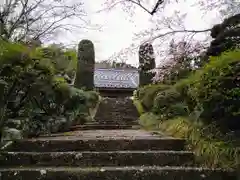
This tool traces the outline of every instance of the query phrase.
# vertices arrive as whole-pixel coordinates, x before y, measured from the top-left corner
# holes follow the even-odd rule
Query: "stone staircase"
[[[132,100],[128,97],[122,97],[116,98],[104,97],[101,102],[99,106],[98,110],[95,117],[96,122],[98,122],[100,124],[107,125],[132,125],[137,124],[137,120],[139,116],[139,115],[136,108],[133,104]]]
[[[80,130],[76,130],[65,133],[54,134],[50,136],[33,139],[26,139],[17,141],[8,146],[5,150],[0,153],[0,180],[101,180],[227,180],[237,180],[234,172],[219,170],[221,169],[213,169],[199,168],[194,166],[194,153],[184,150],[185,142],[183,139],[177,139],[165,136],[158,135],[138,129],[130,129],[130,127],[123,129],[114,128],[117,127],[121,128],[128,124],[130,125],[136,122],[136,117],[127,118],[123,124],[120,117],[114,119],[115,125],[110,119],[112,110],[116,111],[117,107],[111,99],[106,100],[114,104],[106,113],[102,112],[98,112],[98,124],[85,125],[85,128],[79,126]],[[106,122],[111,122],[108,129],[99,129],[102,122]],[[121,112],[124,112],[124,104],[121,102]]]

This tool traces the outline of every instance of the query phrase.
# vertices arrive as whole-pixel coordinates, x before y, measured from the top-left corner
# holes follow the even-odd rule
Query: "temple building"
[[[132,95],[134,90],[138,88],[139,84],[139,73],[137,69],[128,68],[110,69],[99,68],[95,68],[94,75],[94,85],[96,90],[99,91],[102,96],[127,96]]]

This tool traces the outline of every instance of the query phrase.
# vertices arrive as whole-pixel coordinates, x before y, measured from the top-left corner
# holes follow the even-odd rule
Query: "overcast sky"
[[[80,40],[84,38],[92,40],[95,46],[96,57],[96,61],[105,60],[109,58],[113,53],[119,52],[122,48],[126,48],[132,43],[134,43],[133,38],[135,33],[148,29],[156,25],[156,17],[151,16],[138,7],[134,10],[135,14],[130,17],[130,15],[122,10],[121,6],[118,6],[110,12],[106,11],[102,11],[100,14],[95,12],[103,8],[102,4],[105,0],[86,0],[84,7],[88,15],[87,18],[94,24],[96,23],[102,26],[101,30],[85,30],[84,32],[80,31],[74,31],[70,33],[65,33],[58,36],[57,41],[66,44],[70,44],[79,42]],[[174,10],[178,10],[183,13],[187,11],[187,15],[185,21],[185,27],[188,29],[203,29],[211,27],[215,23],[219,21],[216,11],[212,11],[206,18],[206,16],[202,17],[203,15],[200,10],[199,6],[192,6],[195,0],[185,0],[185,2],[166,6],[167,7],[164,12],[160,12],[165,16],[170,16]],[[137,55],[126,57],[126,62],[136,65],[138,63],[138,59]],[[147,5],[150,7],[154,4],[155,0],[145,0],[150,3]],[[76,20],[72,20],[73,21],[70,23],[79,24],[81,23]]]

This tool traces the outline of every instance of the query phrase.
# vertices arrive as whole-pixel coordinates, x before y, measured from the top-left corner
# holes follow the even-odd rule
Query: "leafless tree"
[[[81,0],[77,3],[69,0],[3,0],[3,2],[0,2],[0,38],[3,39],[13,41],[21,41],[29,39],[44,39],[62,30],[69,30],[76,25],[69,23],[69,19],[77,18],[81,20],[82,23],[87,23],[86,18],[85,20],[86,15],[83,8],[83,4]],[[79,24],[78,28],[81,26]]]

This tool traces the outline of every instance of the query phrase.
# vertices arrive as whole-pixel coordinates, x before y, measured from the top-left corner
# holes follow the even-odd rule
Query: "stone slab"
[[[10,168],[0,169],[0,174],[1,180],[31,180],[35,179],[40,180],[55,180],[53,179],[62,180],[153,180],[157,179],[166,180],[228,180],[237,180],[236,174],[234,172],[230,172],[221,170],[205,169],[201,168],[173,167],[100,167],[96,168],[62,167],[47,167],[40,167],[38,168]]]
[[[23,166],[32,166],[30,167],[39,166],[46,166],[44,167],[53,166],[75,166],[82,167],[105,166],[156,166],[154,165],[162,166],[169,165],[173,166],[184,165],[192,165],[194,161],[194,156],[192,152],[186,151],[117,151],[97,152],[82,151],[78,152],[17,152],[0,152],[0,167]]]
[[[111,139],[102,138],[96,139],[92,138],[92,139],[87,138],[83,139],[76,139],[76,137],[68,138],[70,137],[66,137],[58,138],[52,137],[52,139],[20,140],[15,142],[5,150],[8,151],[43,152],[56,152],[79,151],[110,151],[133,150],[140,150],[144,151],[159,150],[184,150],[185,141],[180,139],[162,138],[158,138],[152,139],[148,138],[144,139],[119,139],[115,138]]]

